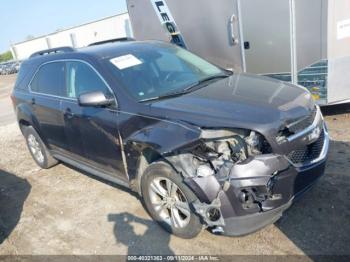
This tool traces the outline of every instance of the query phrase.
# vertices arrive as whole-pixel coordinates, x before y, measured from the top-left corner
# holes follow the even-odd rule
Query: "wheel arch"
[[[155,121],[150,121],[140,129],[135,130],[135,132],[127,134],[121,132],[124,153],[128,176],[131,189],[139,193],[140,193],[140,180],[143,173],[149,165],[160,160],[169,164],[177,173],[178,171],[169,159],[168,157],[172,155],[176,155],[180,149],[186,147],[190,144],[197,142],[200,138],[201,133],[200,129],[185,123],[179,123],[168,121]]]
[[[16,107],[16,111],[18,123],[20,129],[23,135],[24,135],[24,128],[30,126],[32,126],[34,129],[38,134],[46,146],[49,148],[45,136],[42,134],[39,122],[32,111],[28,105],[24,104],[21,104]]]
[[[163,162],[169,165],[175,172],[179,172],[173,164],[167,158],[154,148],[150,146],[148,146],[137,152],[137,154],[130,158],[134,160],[129,159],[128,164],[128,170],[130,182],[130,186],[132,190],[136,192],[141,196],[141,180],[145,170],[152,164],[159,162]]]

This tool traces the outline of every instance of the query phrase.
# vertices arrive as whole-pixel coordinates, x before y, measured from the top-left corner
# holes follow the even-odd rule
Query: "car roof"
[[[43,64],[41,63],[49,62],[54,60],[75,59],[80,59],[93,58],[97,60],[113,58],[123,53],[127,53],[133,51],[137,49],[141,49],[144,47],[152,45],[168,45],[164,42],[158,41],[122,41],[124,42],[103,43],[105,44],[96,45],[75,49],[67,47],[61,47],[62,52],[59,52],[60,48],[51,49],[53,50],[57,50],[53,53],[45,53],[51,51],[49,50],[43,50],[44,55],[39,54],[40,52],[34,54],[28,59],[22,62],[24,63]]]

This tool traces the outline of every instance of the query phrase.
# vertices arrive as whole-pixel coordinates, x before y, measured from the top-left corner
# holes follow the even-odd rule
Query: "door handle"
[[[230,27],[231,35],[232,45],[236,45],[240,42],[238,42],[238,38],[235,36],[234,27],[234,23],[237,22],[237,16],[235,14],[231,14],[233,15],[230,18]]]
[[[64,118],[71,119],[74,117],[74,114],[70,108],[66,108],[64,115],[66,117]]]

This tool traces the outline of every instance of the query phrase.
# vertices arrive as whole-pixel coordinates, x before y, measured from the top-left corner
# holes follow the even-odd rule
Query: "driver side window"
[[[101,91],[107,96],[111,95],[110,91],[104,82],[98,74],[88,65],[82,62],[74,61],[70,62],[67,62],[66,67],[67,73],[67,77],[66,79],[67,83],[66,85],[67,89],[66,94],[67,92],[67,97],[72,98],[78,98],[82,94],[97,91]]]

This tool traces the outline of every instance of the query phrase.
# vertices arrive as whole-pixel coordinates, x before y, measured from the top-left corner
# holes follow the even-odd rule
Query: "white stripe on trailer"
[[[163,25],[168,32],[169,33],[171,38],[171,42],[180,46],[186,48],[186,45],[183,38],[173,17],[165,1],[166,0],[150,0],[153,7],[161,24]]]

